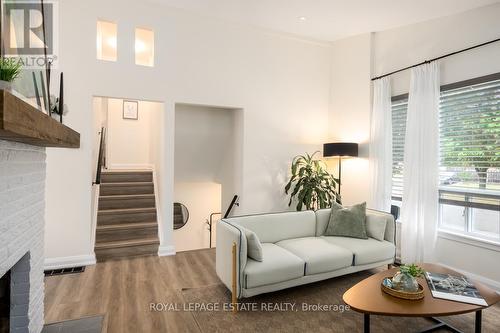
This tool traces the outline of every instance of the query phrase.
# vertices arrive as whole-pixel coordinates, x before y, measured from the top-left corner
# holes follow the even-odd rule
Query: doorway
[[[174,240],[177,252],[212,247],[216,247],[216,223],[228,208],[234,196],[241,193],[241,188],[243,124],[243,110],[235,108],[219,107],[189,104],[175,104],[175,134],[174,203],[185,208],[183,217],[189,217],[182,226],[174,231]],[[233,215],[238,212],[233,209]]]

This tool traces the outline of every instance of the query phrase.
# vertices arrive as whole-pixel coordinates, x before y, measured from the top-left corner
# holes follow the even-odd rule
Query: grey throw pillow
[[[366,227],[366,202],[349,207],[344,207],[334,202],[333,201],[330,219],[325,234],[327,236],[338,236],[368,239]]]
[[[262,248],[261,243],[256,233],[250,230],[246,229],[244,229],[246,238],[247,238],[247,249],[248,257],[261,262],[263,261],[263,252]]]
[[[380,241],[384,241],[385,231],[387,223],[387,222],[386,218],[382,216],[372,215],[367,215],[366,220],[367,233],[368,237],[370,237],[376,239]]]

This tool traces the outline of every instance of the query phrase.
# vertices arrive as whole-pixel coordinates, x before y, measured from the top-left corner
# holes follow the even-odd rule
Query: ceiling
[[[491,4],[500,2],[500,0],[153,0],[169,6],[196,12],[202,15],[216,17],[221,19],[260,27],[315,39],[330,41],[362,33],[380,31],[458,13]]]

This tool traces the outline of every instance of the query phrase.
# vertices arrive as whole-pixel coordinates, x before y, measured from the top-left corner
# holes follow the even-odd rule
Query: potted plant
[[[308,210],[312,210],[326,208],[330,207],[333,200],[340,202],[340,197],[337,190],[338,179],[334,178],[326,169],[326,165],[320,160],[314,159],[314,156],[320,152],[316,152],[311,155],[307,154],[294,157],[291,167],[291,177],[285,188],[285,193],[288,195],[291,190],[288,206],[291,206],[294,198],[298,201],[296,208],[298,212],[304,207]]]
[[[418,283],[416,278],[423,276],[425,272],[422,268],[414,264],[409,265],[404,265],[400,266],[400,269],[395,275],[392,279],[392,285],[394,289],[399,290],[410,292],[414,292],[418,291],[419,287]]]
[[[7,90],[12,90],[12,82],[20,75],[22,68],[22,63],[19,59],[13,58],[6,58],[2,57],[0,60],[0,89]]]

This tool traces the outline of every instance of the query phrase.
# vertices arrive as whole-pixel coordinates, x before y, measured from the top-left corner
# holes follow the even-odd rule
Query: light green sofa
[[[392,214],[367,209],[367,226],[375,219],[385,218],[387,223],[383,242],[369,237],[367,240],[354,238],[323,236],[329,221],[330,209],[314,211],[308,211],[253,215],[222,219],[217,225],[216,271],[222,282],[240,298],[244,298],[314,282],[393,263],[395,255],[395,223]],[[262,245],[264,260],[260,262],[247,257],[247,239],[244,233],[244,227],[256,233]]]

